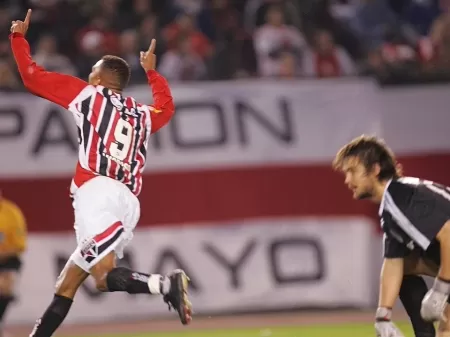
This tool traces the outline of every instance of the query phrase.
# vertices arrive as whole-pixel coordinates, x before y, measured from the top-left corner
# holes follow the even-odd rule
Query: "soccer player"
[[[168,84],[155,70],[156,58],[154,54],[156,41],[152,40],[149,50],[140,54],[140,62],[147,75],[153,95],[154,105],[141,104],[121,93],[129,82],[130,70],[128,65],[122,58],[106,55],[93,66],[88,83],[75,77],[46,71],[31,59],[29,45],[24,37],[30,24],[31,10],[29,10],[24,21],[12,21],[10,40],[14,57],[24,85],[32,93],[57,104],[71,112],[78,127],[79,143],[78,163],[70,188],[75,218],[74,226],[78,245],[58,278],[53,300],[43,315],[36,323],[31,335],[37,337],[50,337],[60,325],[68,313],[77,289],[90,274],[95,279],[98,290],[106,292],[121,292],[163,295],[164,301],[178,312],[182,324],[188,324],[191,319],[191,305],[187,297],[188,276],[181,270],[176,270],[166,276],[155,274],[150,275],[116,266],[116,257],[121,258],[125,247],[133,237],[133,231],[140,217],[140,205],[137,196],[142,188],[142,173],[146,160],[149,136],[157,131],[170,120],[174,112],[174,104]]]
[[[17,281],[17,277],[22,265],[21,257],[26,248],[27,240],[27,228],[25,218],[19,207],[11,201],[3,197],[0,190],[0,336],[4,336],[3,319],[9,305],[13,301],[15,296],[14,289]]]
[[[446,337],[450,336],[449,320],[445,311],[450,291],[450,189],[434,182],[412,177],[402,177],[392,151],[380,140],[374,137],[362,136],[353,140],[340,149],[333,163],[334,168],[345,173],[345,183],[352,192],[355,199],[368,199],[379,204],[379,214],[384,234],[384,260],[380,277],[380,293],[375,326],[378,336],[382,337],[403,336],[391,321],[391,310],[399,294],[404,274],[405,262],[412,253],[418,254],[425,260],[432,261],[438,268],[433,286],[425,295],[421,303],[420,314],[425,321],[432,322],[441,321],[437,336]]]

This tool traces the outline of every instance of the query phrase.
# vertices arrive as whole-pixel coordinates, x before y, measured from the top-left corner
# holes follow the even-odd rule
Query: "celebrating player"
[[[362,136],[355,139],[343,147],[336,156],[333,166],[345,174],[345,182],[352,192],[355,199],[367,199],[380,204],[379,213],[382,228],[385,234],[384,241],[384,260],[380,278],[380,294],[375,327],[379,337],[395,337],[403,335],[390,320],[392,308],[399,293],[404,274],[405,262],[411,254],[417,254],[425,260],[434,262],[438,269],[433,286],[424,296],[421,304],[420,313],[423,319],[430,322],[441,321],[438,336],[445,337],[450,336],[450,320],[445,318],[449,316],[446,310],[450,289],[450,189],[437,183],[412,177],[401,177],[394,155],[386,145],[375,137]]]
[[[58,278],[53,300],[43,315],[37,322],[30,336],[50,337],[60,325],[68,313],[77,290],[89,274],[93,276],[100,291],[109,292],[121,291],[130,293],[161,294],[166,302],[177,311],[183,325],[191,321],[191,305],[187,297],[188,278],[182,270],[176,270],[167,276],[144,274],[121,267],[116,267],[116,256],[122,258],[124,248],[133,236],[133,231],[140,217],[140,206],[137,196],[142,188],[142,172],[146,162],[147,147],[150,134],[156,132],[170,120],[174,112],[173,100],[166,80],[155,71],[155,40],[151,41],[148,51],[140,53],[140,62],[147,75],[153,95],[154,105],[138,104],[133,98],[123,96],[122,92],[129,80],[130,70],[125,60],[115,56],[106,55],[93,66],[88,82],[66,75],[45,71],[32,60],[28,43],[24,37],[30,24],[31,10],[29,10],[24,21],[12,21],[10,38],[13,54],[25,87],[32,93],[60,105],[72,113],[78,127],[79,141],[79,152],[75,175],[71,185],[75,222],[74,226],[78,245]]]

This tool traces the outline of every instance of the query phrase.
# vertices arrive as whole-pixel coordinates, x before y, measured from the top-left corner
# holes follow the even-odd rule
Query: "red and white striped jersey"
[[[170,120],[174,112],[174,104],[167,81],[154,70],[147,72],[148,81],[152,90],[154,105],[139,104],[132,97],[125,97],[102,86],[93,86],[75,77],[46,71],[32,60],[28,43],[20,33],[12,33],[10,37],[13,53],[23,81],[28,90],[34,94],[58,104],[72,112],[78,127],[79,145],[78,163],[71,187],[71,193],[90,179],[99,175],[106,176],[124,183],[135,195],[139,194],[142,188],[142,172],[146,163],[147,147],[150,135],[158,130]]]
[[[102,86],[87,86],[69,106],[69,110],[73,113],[78,127],[79,145],[79,154],[77,171],[73,181],[73,189],[82,184],[92,173],[113,178],[122,182],[135,194],[139,194],[142,184],[141,173],[145,165],[148,141],[151,130],[151,120],[150,109],[155,109],[146,105],[138,104],[133,98],[121,96]]]

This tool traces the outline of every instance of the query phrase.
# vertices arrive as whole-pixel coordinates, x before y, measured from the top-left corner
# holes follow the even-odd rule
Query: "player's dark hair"
[[[397,162],[394,154],[384,142],[384,141],[372,136],[363,135],[354,139],[339,150],[333,162],[333,168],[337,170],[341,169],[345,159],[352,157],[357,157],[369,172],[376,163],[380,166],[380,172],[378,176],[378,180],[396,179],[402,176],[401,167]]]
[[[130,67],[127,62],[123,59],[117,56],[110,55],[106,55],[102,57],[103,62],[102,65],[102,69],[110,72],[117,80],[117,84],[120,90],[123,90],[128,84],[130,79],[131,73]]]

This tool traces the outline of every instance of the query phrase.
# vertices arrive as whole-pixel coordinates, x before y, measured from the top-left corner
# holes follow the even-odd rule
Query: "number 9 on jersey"
[[[121,118],[117,122],[116,126],[114,130],[114,140],[111,144],[109,148],[110,155],[118,160],[123,161],[127,158],[130,147],[131,146],[133,131],[132,125],[128,122]]]

